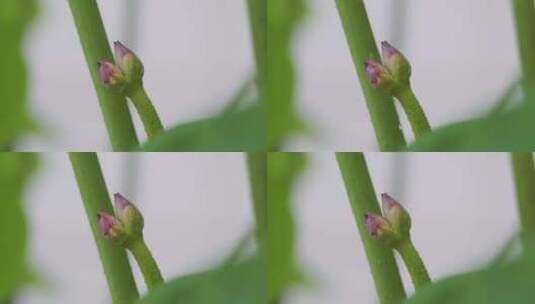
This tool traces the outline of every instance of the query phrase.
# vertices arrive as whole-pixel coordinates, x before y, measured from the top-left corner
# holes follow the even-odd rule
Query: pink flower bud
[[[386,41],[381,42],[383,62],[385,66],[390,72],[394,80],[402,85],[408,85],[410,80],[411,70],[411,65],[402,53],[391,45]]]
[[[115,193],[114,196],[115,205],[118,218],[124,226],[126,231],[131,237],[135,237],[140,236],[142,232],[144,224],[144,220],[142,215],[140,211],[127,199],[119,193]]]
[[[366,214],[365,215],[365,224],[367,229],[369,233],[372,237],[376,237],[380,235],[384,232],[384,230],[388,228],[389,224],[387,220],[381,216],[372,213],[368,213]]]
[[[402,205],[386,193],[382,193],[381,196],[382,203],[383,213],[386,219],[391,223],[394,230],[401,235],[408,238],[411,226],[411,219],[409,214]]]
[[[143,77],[144,72],[144,68],[143,64],[136,54],[117,40],[114,44],[115,54],[117,64],[124,74],[129,85],[136,85],[140,83]]]
[[[126,198],[119,193],[115,193],[114,196],[115,206],[118,213],[120,213],[124,211],[128,206],[132,205]]]
[[[97,216],[99,226],[101,231],[104,235],[105,237],[109,239],[113,239],[117,237],[122,231],[121,223],[117,220],[114,216],[104,212],[99,212]]]
[[[106,87],[115,88],[122,86],[124,83],[124,76],[121,70],[116,66],[114,64],[104,60],[99,62],[98,66],[100,78],[103,83]]]

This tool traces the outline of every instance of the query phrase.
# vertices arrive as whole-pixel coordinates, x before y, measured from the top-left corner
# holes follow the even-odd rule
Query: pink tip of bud
[[[117,69],[113,63],[103,60],[98,63],[99,73],[101,79],[104,84],[110,84],[113,77],[116,75]]]
[[[131,205],[130,201],[124,197],[124,196],[119,193],[115,193],[114,195],[114,199],[116,208],[119,213],[123,211],[125,208]]]
[[[127,55],[132,53],[132,51],[125,46],[119,41],[115,41],[114,44],[114,48],[117,59],[120,59]]]
[[[372,60],[369,60],[365,62],[365,70],[368,77],[370,81],[373,86],[378,86],[379,83],[381,78],[385,73],[385,69],[381,64],[377,62]]]
[[[396,206],[400,206],[400,204],[389,195],[386,193],[382,193],[381,196],[383,211],[386,213],[392,208]]]
[[[384,41],[381,43],[382,49],[383,58],[386,60],[391,57],[397,54],[400,54],[400,52],[390,44],[386,41]]]
[[[384,228],[387,223],[385,219],[378,215],[371,213],[366,213],[365,216],[365,224],[368,231],[371,236],[377,236],[380,230]]]
[[[107,213],[103,212],[99,212],[97,216],[98,221],[100,228],[102,232],[105,236],[109,236],[110,233],[113,226],[118,224],[118,220],[113,216]]]

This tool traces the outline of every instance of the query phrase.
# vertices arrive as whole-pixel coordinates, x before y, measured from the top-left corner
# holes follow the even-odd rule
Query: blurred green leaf
[[[524,304],[529,304],[534,302],[535,296],[535,255],[530,254],[503,265],[502,264],[478,271],[463,274],[442,280],[428,286],[420,290],[411,298],[406,301],[406,304],[449,304],[453,303],[460,304],[501,304],[505,303]]]
[[[295,0],[291,1],[283,0],[268,0],[268,7],[268,64],[269,68],[267,88],[267,97],[269,106],[268,111],[269,115],[268,124],[268,144],[270,148],[281,145],[289,133],[298,130],[302,124],[299,120],[295,104],[296,90],[296,74],[291,55],[293,36],[305,12],[305,2],[302,0]]]
[[[295,261],[296,241],[295,224],[292,209],[292,196],[296,181],[305,168],[306,162],[306,158],[305,154],[299,153],[268,153],[268,187],[269,191],[268,200],[268,292],[270,301],[279,297],[289,285],[295,282],[299,279],[299,271]]]
[[[252,257],[240,262],[215,268],[215,269],[182,277],[169,282],[155,290],[141,300],[139,304],[160,304],[177,303],[202,304],[265,304],[266,295],[263,271],[263,264],[259,257]]]
[[[31,21],[36,14],[37,10],[37,0],[2,0],[0,3],[0,39],[1,43],[0,52],[0,103],[2,111],[0,111],[0,150],[4,150],[21,135],[33,128],[33,124],[27,109],[27,74],[23,50],[24,36]]]
[[[0,267],[0,299],[4,299],[14,293],[25,283],[32,278],[27,262],[27,226],[22,204],[22,193],[29,176],[36,166],[36,155],[32,154],[18,153],[0,153]]]
[[[516,81],[506,91],[504,95],[488,113],[477,118],[455,123],[439,128],[415,141],[408,149],[412,151],[466,151],[470,152],[483,151],[505,151],[509,152],[520,151],[533,151],[535,147],[535,136],[533,136],[535,129],[535,101],[533,97],[526,97],[521,102],[516,98],[520,85]],[[535,88],[528,90],[527,96],[534,96]]]

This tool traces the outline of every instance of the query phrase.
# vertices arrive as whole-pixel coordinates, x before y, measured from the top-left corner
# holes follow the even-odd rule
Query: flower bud
[[[392,76],[395,81],[402,85],[407,85],[410,83],[411,69],[411,65],[402,53],[400,52],[386,41],[381,42],[383,62],[385,66],[390,72]]]
[[[119,91],[123,89],[126,83],[125,77],[122,71],[116,66],[114,64],[104,60],[103,60],[98,63],[98,67],[100,78],[103,84],[108,88]]]
[[[381,196],[383,213],[385,217],[389,222],[392,226],[393,230],[397,232],[401,236],[404,238],[408,238],[410,233],[411,223],[411,217],[403,206],[386,193],[382,193]]]
[[[125,242],[127,238],[127,235],[123,226],[119,220],[112,215],[104,212],[99,212],[97,216],[98,223],[101,231],[106,238],[114,242],[121,244]]]
[[[393,87],[396,85],[390,72],[386,67],[381,64],[377,62],[372,60],[368,60],[365,64],[365,70],[369,80],[371,84],[374,88],[378,88],[383,89],[388,92],[391,92]]]
[[[136,54],[126,47],[120,42],[114,42],[115,55],[117,64],[124,74],[127,82],[130,85],[139,83],[142,80],[144,72],[144,67],[140,59],[136,55]]]
[[[385,218],[379,215],[371,213],[367,213],[365,216],[365,224],[368,232],[372,238],[385,244],[391,247],[393,247],[396,243],[400,241],[399,235],[394,231],[392,226],[390,222]]]
[[[136,238],[140,236],[142,232],[144,225],[144,220],[142,215],[140,211],[129,201],[123,196],[119,193],[115,193],[114,196],[116,210],[118,218],[123,225],[127,234],[132,238]]]

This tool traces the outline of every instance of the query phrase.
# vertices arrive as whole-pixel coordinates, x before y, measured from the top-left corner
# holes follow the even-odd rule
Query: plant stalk
[[[532,85],[535,81],[535,6],[534,1],[528,0],[512,0],[513,12],[515,19],[517,35],[518,46],[522,70],[523,75],[526,85]]]
[[[366,60],[373,60],[380,61],[380,57],[365,7],[363,0],[335,0],[342,23],[353,60],[366,101],[368,109],[378,142],[381,151],[397,151],[405,147],[406,143],[402,132],[400,128],[400,122],[394,104],[394,99],[385,93],[372,87],[365,72],[364,64]]]
[[[131,150],[137,146],[138,142],[131,116],[127,106],[126,99],[119,94],[112,92],[104,87],[100,80],[97,63],[101,60],[107,60],[113,63],[113,58],[99,9],[96,0],[69,0],[70,7],[93,83],[99,102],[102,113],[108,132],[112,147],[114,151],[127,151]]]
[[[131,100],[135,107],[137,112],[141,119],[145,130],[149,139],[162,132],[164,128],[162,123],[156,110],[150,98],[144,89],[143,85],[138,85],[128,92],[128,96]]]
[[[139,296],[130,265],[125,250],[119,247],[114,245],[104,238],[97,221],[97,213],[103,211],[113,215],[113,210],[106,185],[96,153],[68,153],[82,198],[87,217],[90,224],[93,235],[108,284],[111,297],[114,304],[132,304]]]
[[[416,290],[430,283],[431,281],[430,277],[424,263],[415,247],[410,239],[401,243],[395,248],[398,252],[402,258],[409,273]]]
[[[531,243],[530,239],[535,235],[535,168],[532,152],[527,152],[525,153],[512,153],[511,157],[516,193],[518,209],[520,219],[522,239],[525,245]]]
[[[375,191],[372,183],[363,153],[345,153],[339,152],[335,154],[337,160],[353,212],[357,226],[365,251],[373,278],[380,303],[383,304],[400,303],[406,296],[396,261],[395,261],[392,249],[386,247],[373,240],[369,235],[364,222],[365,214],[370,212],[377,214],[381,214]]]
[[[128,248],[135,258],[139,266],[144,278],[146,284],[149,291],[153,289],[164,282],[162,275],[157,263],[145,242],[142,237],[140,239],[128,245],[127,249]]]
[[[264,152],[246,153],[250,184],[253,200],[253,204],[256,223],[257,239],[261,240],[265,240],[267,233],[267,154]]]
[[[267,0],[247,0],[248,10],[252,36],[257,70],[257,81],[262,97],[264,92],[266,79],[267,65]]]
[[[406,114],[416,139],[427,133],[431,131],[431,127],[426,116],[424,111],[419,102],[412,89],[409,88],[402,91],[396,96],[402,105],[403,109]]]

